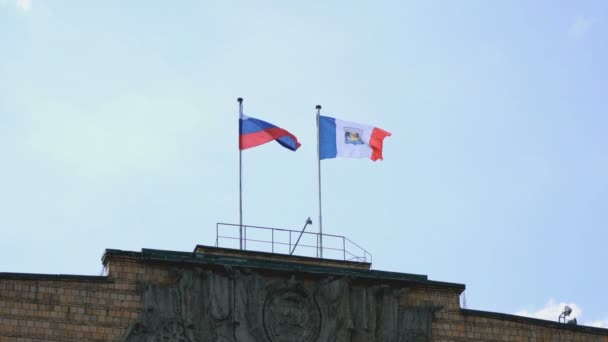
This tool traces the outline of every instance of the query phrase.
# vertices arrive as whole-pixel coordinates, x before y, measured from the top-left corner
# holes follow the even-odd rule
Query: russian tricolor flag
[[[264,121],[241,114],[239,121],[240,134],[239,145],[240,150],[242,150],[258,146],[266,143],[275,140],[284,147],[290,150],[295,151],[301,146],[296,137],[286,130]]]
[[[382,160],[383,141],[386,137],[391,136],[391,133],[379,128],[368,125],[345,121],[331,117],[323,116],[319,116],[319,125],[320,159],[326,159],[339,157],[354,158],[368,158],[373,161]]]

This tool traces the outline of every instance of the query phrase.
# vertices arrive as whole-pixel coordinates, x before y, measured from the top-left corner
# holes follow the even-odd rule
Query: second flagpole
[[[241,251],[243,248],[243,221],[242,200],[242,159],[241,136],[241,130],[243,111],[243,98],[238,97],[237,101],[239,102],[239,244]]]
[[[319,214],[319,232],[318,243],[319,247],[318,252],[318,256],[323,259],[323,242],[322,219],[322,207],[321,184],[321,167],[320,144],[320,117],[321,105],[316,105],[317,115],[316,113],[317,129],[317,143],[318,165],[318,192]]]

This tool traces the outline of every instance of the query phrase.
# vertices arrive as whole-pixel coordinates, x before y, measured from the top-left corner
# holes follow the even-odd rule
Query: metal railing
[[[321,234],[303,231],[278,228],[246,225],[242,225],[242,244],[240,240],[241,225],[236,224],[216,223],[216,237],[215,246],[229,248],[238,249],[242,246],[243,250],[285,254],[320,258],[320,254],[325,259],[329,259],[372,263],[372,255],[363,248],[344,236],[322,234],[323,240],[323,247],[319,243]]]

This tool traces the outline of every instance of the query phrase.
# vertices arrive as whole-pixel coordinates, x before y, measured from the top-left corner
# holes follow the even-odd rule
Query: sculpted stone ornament
[[[325,318],[322,322],[322,328],[319,336],[318,341],[351,341],[351,336],[354,330],[354,324],[351,303],[351,284],[350,279],[344,278],[340,278],[328,277],[317,282],[315,290],[315,301],[320,304],[321,316]]]
[[[134,342],[159,342],[230,341],[234,341],[231,337],[232,327],[230,323],[230,285],[231,281],[225,274],[208,271],[182,270],[172,270],[173,284],[140,283],[139,289],[142,293],[144,308],[139,321],[130,327],[123,341]],[[228,334],[228,340],[224,336]]]
[[[292,277],[287,282],[283,282],[269,288],[264,307],[263,319],[266,332],[270,341],[275,342],[312,342],[316,341],[319,331],[321,323],[321,318],[319,309],[308,291]]]
[[[168,320],[164,325],[159,334],[157,338],[158,342],[186,342],[191,341],[186,337],[184,328],[181,323],[174,320]]]
[[[294,275],[259,273],[247,268],[219,268],[212,270],[188,269],[173,269],[170,273],[170,281],[162,283],[146,282],[139,285],[144,307],[139,320],[130,326],[122,342],[326,342],[430,342],[433,313],[439,308],[430,306],[420,307],[399,307],[400,299],[407,294],[407,289],[386,285],[376,281],[360,281],[346,277],[336,277],[332,276],[296,279]]]
[[[427,305],[423,307],[417,307],[399,308],[399,325],[402,331],[399,342],[430,342],[431,340],[432,317],[434,313],[443,308],[440,306]]]

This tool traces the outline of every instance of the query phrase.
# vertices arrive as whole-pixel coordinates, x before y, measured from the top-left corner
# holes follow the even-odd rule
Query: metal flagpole
[[[321,167],[320,144],[320,118],[321,104],[316,106],[317,113],[316,117],[317,121],[317,142],[318,164],[318,188],[319,202],[318,200],[319,206],[319,233],[318,246],[319,244],[318,256],[323,259],[323,244],[322,221],[322,208],[321,185]]]
[[[238,97],[237,101],[239,102],[239,239],[240,249],[243,250],[243,224],[242,203],[242,160],[241,137],[240,135],[241,131],[241,118],[243,114],[243,98]]]

